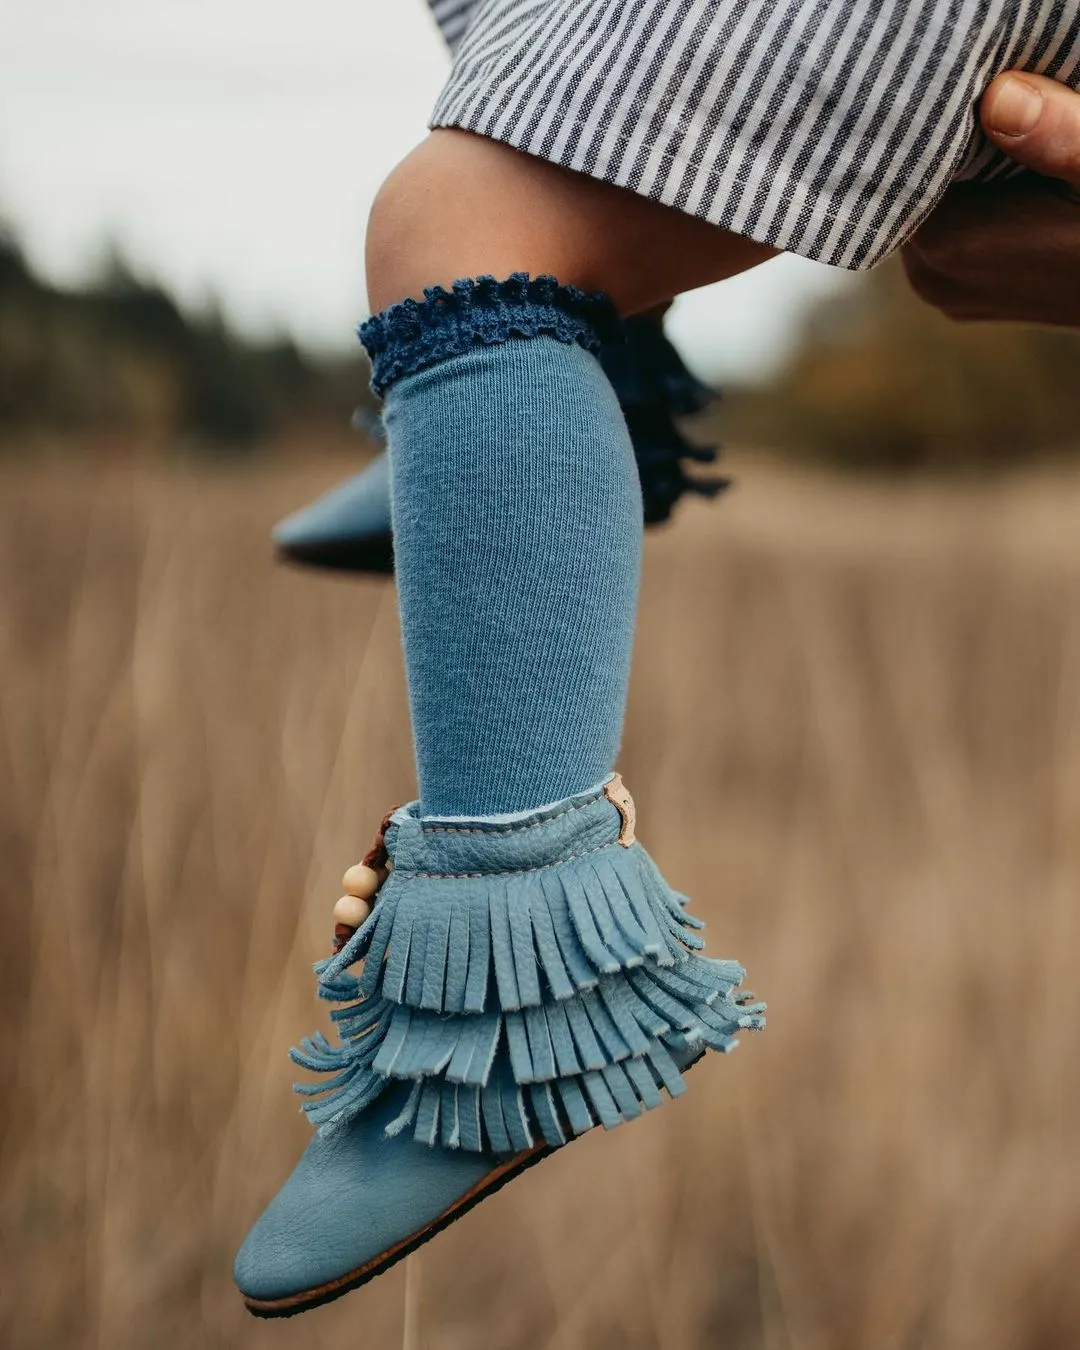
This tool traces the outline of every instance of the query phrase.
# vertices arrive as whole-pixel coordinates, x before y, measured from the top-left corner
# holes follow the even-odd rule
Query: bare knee
[[[420,298],[424,286],[446,281],[442,271],[423,276],[428,256],[436,251],[441,211],[439,197],[445,187],[439,165],[425,166],[422,146],[397,165],[379,189],[368,217],[365,250],[366,281],[370,306],[376,312],[410,295]]]
[[[746,269],[772,255],[770,250],[628,191],[564,169],[482,137],[455,130],[436,130],[396,168],[381,188],[369,217],[366,257],[369,302],[374,312],[408,296],[421,299],[424,287],[486,273],[503,276],[515,271],[546,273],[588,291],[606,290],[622,313],[635,312],[685,291]]]
[[[368,222],[366,262],[369,299],[374,311],[407,296],[421,297],[424,286],[449,284],[457,278],[487,273],[502,276],[514,271],[549,272],[567,283],[599,288],[595,264],[573,225],[575,187],[561,182],[566,172],[499,143],[460,131],[436,131],[393,170],[376,197]]]

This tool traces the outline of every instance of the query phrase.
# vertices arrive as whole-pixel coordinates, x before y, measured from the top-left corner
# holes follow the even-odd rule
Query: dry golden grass
[[[268,525],[341,467],[283,472],[5,470],[0,486],[0,758],[2,1098],[0,1342],[8,1349],[363,1346],[372,1350],[634,1350],[1065,1350],[1080,1343],[1078,1120],[1080,993],[1080,484],[1056,479],[982,490],[857,488],[751,466],[721,509],[689,504],[675,529],[650,540],[623,771],[638,800],[642,838],[710,924],[712,952],[740,956],[770,1004],[770,1032],[695,1073],[688,1098],[612,1135],[594,1134],[522,1179],[368,1290],[292,1323],[248,1320],[230,1283],[232,1250],[305,1141],[284,1050],[321,1020],[308,964],[324,951],[340,868],[358,854],[386,805],[412,795],[410,748],[392,590],[275,569],[265,541]]]

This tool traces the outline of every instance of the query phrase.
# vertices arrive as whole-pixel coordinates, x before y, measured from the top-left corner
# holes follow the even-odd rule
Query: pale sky
[[[447,57],[423,0],[306,0],[303,4],[248,0],[4,0],[0,5],[0,214],[13,222],[32,261],[48,275],[71,281],[85,275],[111,238],[136,262],[191,303],[215,292],[231,318],[247,331],[281,328],[318,347],[345,347],[366,310],[361,267],[364,222],[371,199],[386,173],[425,133],[425,121],[447,72]],[[736,280],[680,300],[671,328],[691,363],[710,376],[753,374],[777,359],[810,297],[856,283],[851,277],[799,259],[783,258]]]

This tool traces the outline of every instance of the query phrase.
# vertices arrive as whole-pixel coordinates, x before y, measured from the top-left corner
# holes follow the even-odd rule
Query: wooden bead
[[[367,901],[373,896],[387,876],[387,870],[383,868],[375,869],[360,862],[352,866],[345,872],[342,883],[345,894]]]
[[[364,898],[347,894],[339,898],[334,907],[333,914],[336,923],[348,925],[354,928],[359,928],[371,914],[371,907]]]

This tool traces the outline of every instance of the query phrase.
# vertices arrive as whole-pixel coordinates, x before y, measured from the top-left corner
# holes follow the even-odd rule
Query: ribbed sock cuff
[[[603,344],[620,336],[621,324],[610,298],[602,292],[589,294],[573,286],[563,286],[552,276],[542,275],[531,279],[527,273],[515,273],[501,282],[490,276],[456,280],[449,291],[440,286],[425,289],[423,302],[408,298],[361,324],[358,334],[372,361],[372,390],[381,396],[393,381],[480,346],[499,344],[511,339],[547,336],[568,344],[576,343],[595,354]]]

